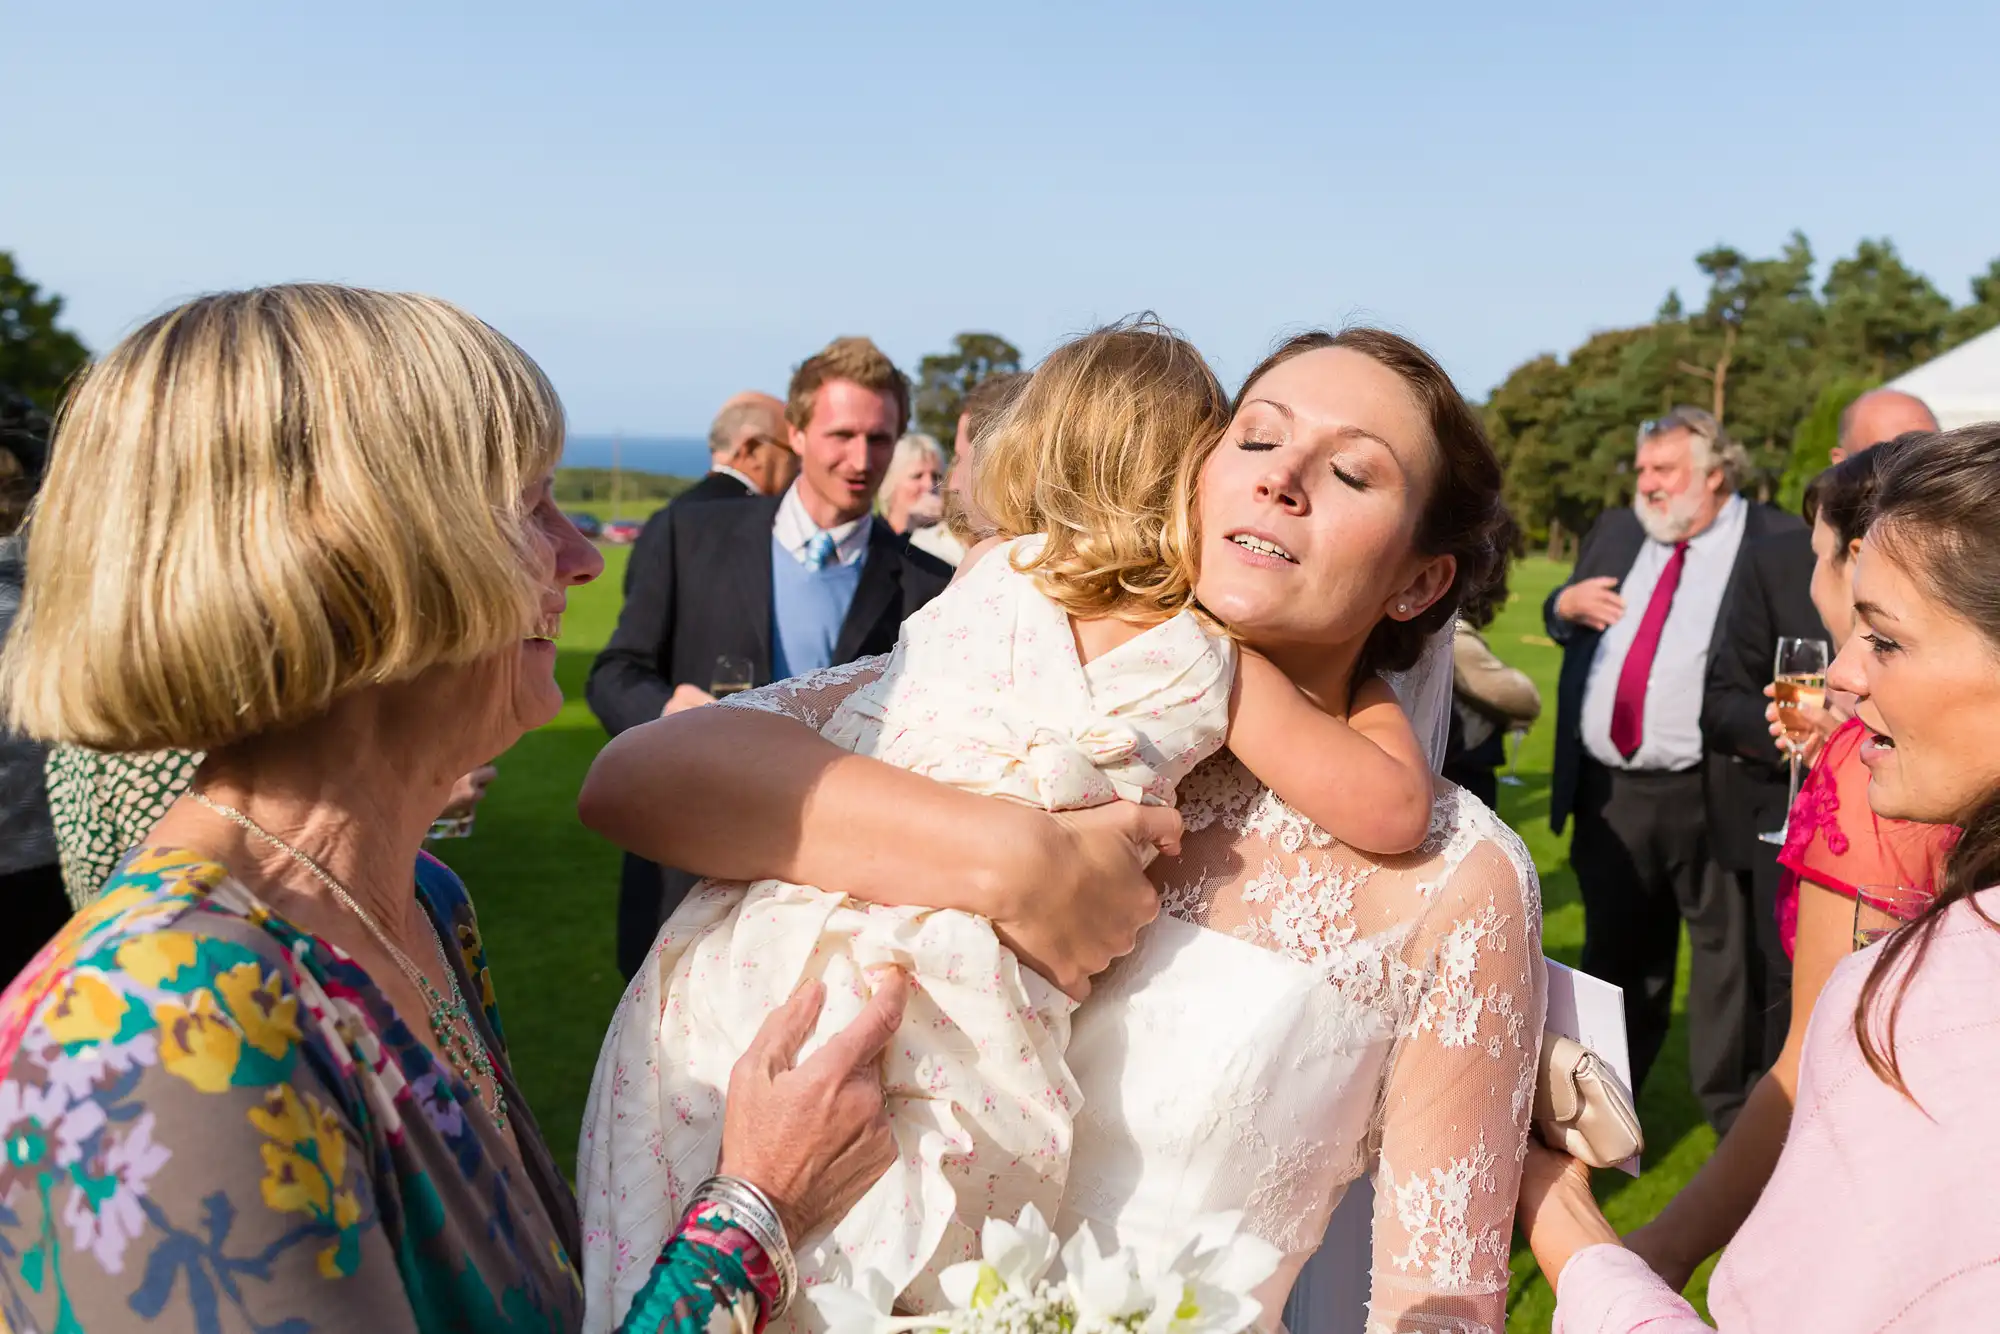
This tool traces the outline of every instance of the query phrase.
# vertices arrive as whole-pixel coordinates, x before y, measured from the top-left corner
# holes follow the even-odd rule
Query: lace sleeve
[[[1370,1331],[1421,1331],[1427,1334],[1499,1334],[1505,1325],[1512,1223],[1526,1141],[1546,999],[1546,979],[1540,943],[1539,888],[1524,850],[1497,821],[1482,820],[1459,835],[1472,843],[1462,857],[1448,857],[1442,883],[1425,888],[1429,903],[1403,954],[1406,1011],[1383,1093],[1375,1204]]]
[[[722,707],[748,709],[785,716],[821,732],[848,696],[880,677],[891,655],[885,654],[867,657],[730,696],[720,702]]]

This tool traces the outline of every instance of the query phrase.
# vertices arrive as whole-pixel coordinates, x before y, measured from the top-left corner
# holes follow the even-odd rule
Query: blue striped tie
[[[822,569],[833,556],[836,546],[835,540],[830,533],[822,531],[814,536],[807,545],[804,556],[804,565],[810,570],[817,571]]]

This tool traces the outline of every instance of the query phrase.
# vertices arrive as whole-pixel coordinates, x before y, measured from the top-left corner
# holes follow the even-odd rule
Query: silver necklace
[[[481,1076],[492,1086],[492,1101],[481,1101],[500,1129],[505,1130],[508,1123],[506,1101],[494,1064],[475,1026],[441,938],[426,912],[424,917],[451,993],[444,997],[351,894],[330,872],[302,850],[276,836],[238,809],[213,800],[197,790],[188,794],[196,801],[288,855],[327,887],[338,902],[358,919],[418,989],[428,1009],[428,1021],[437,1044],[459,1076],[478,1094]]]

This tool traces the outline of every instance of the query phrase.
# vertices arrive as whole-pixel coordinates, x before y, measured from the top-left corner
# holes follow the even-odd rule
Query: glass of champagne
[[[474,828],[475,814],[469,811],[462,814],[453,814],[442,815],[433,822],[426,836],[427,841],[445,840],[471,837]]]
[[[1528,734],[1527,727],[1516,727],[1509,730],[1507,737],[1509,756],[1507,772],[1497,780],[1500,784],[1508,786],[1522,786],[1525,782],[1517,775],[1518,753]]]
[[[1812,726],[1800,715],[1800,706],[1806,704],[1824,710],[1829,651],[1826,640],[1785,637],[1778,639],[1774,668],[1774,698],[1780,722],[1787,734],[1785,746],[1789,756],[1790,783],[1785,822],[1779,829],[1758,835],[1766,843],[1783,844],[1788,834],[1790,809],[1798,794],[1801,749],[1812,734]]]
[[[728,655],[721,655],[716,658],[712,673],[709,693],[718,700],[751,689],[754,684],[754,666],[748,658]]]
[[[1858,886],[1855,901],[1853,944],[1855,950],[1864,949],[1920,916],[1930,903],[1931,896],[1910,886],[1891,884]]]

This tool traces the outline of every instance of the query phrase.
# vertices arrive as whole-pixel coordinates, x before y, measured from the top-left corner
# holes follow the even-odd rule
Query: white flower
[[[982,1228],[982,1259],[949,1266],[938,1278],[952,1309],[920,1317],[894,1317],[888,1282],[873,1271],[864,1271],[853,1286],[822,1284],[806,1290],[830,1334],[915,1334],[923,1330],[950,1334],[1238,1334],[1255,1324],[1262,1310],[1250,1292],[1274,1272],[1281,1256],[1274,1247],[1238,1231],[1241,1214],[1210,1215],[1192,1220],[1169,1246],[1143,1257],[1123,1246],[1106,1252],[1086,1224],[1061,1248],[1064,1275],[1058,1283],[1045,1278],[1057,1256],[1056,1242],[1044,1218],[1030,1205],[1013,1224],[989,1218]]]
[[[1178,1246],[1162,1252],[1171,1259],[1165,1265],[1148,1270],[1143,1277],[1151,1298],[1151,1307],[1140,1334],[1234,1334],[1256,1323],[1262,1305],[1248,1294],[1275,1271],[1281,1257],[1275,1247],[1238,1230],[1241,1213],[1202,1216],[1189,1223]]]
[[[1149,1293],[1140,1277],[1137,1259],[1131,1251],[1122,1247],[1103,1253],[1091,1228],[1087,1224],[1080,1227],[1061,1250],[1065,1273],[1063,1286],[1075,1308],[1077,1334],[1108,1329],[1112,1323],[1147,1313]]]
[[[888,1281],[871,1268],[858,1275],[854,1285],[838,1283],[821,1283],[804,1289],[804,1295],[810,1300],[829,1334],[889,1334],[895,1325],[890,1313],[895,1294],[888,1291]]]
[[[1003,1290],[1025,1295],[1033,1292],[1057,1256],[1057,1243],[1051,1230],[1034,1205],[1026,1205],[1014,1225],[996,1217],[986,1219],[981,1232],[982,1259],[949,1266],[939,1274],[939,1282],[946,1299],[957,1309],[971,1310],[990,1304]]]

